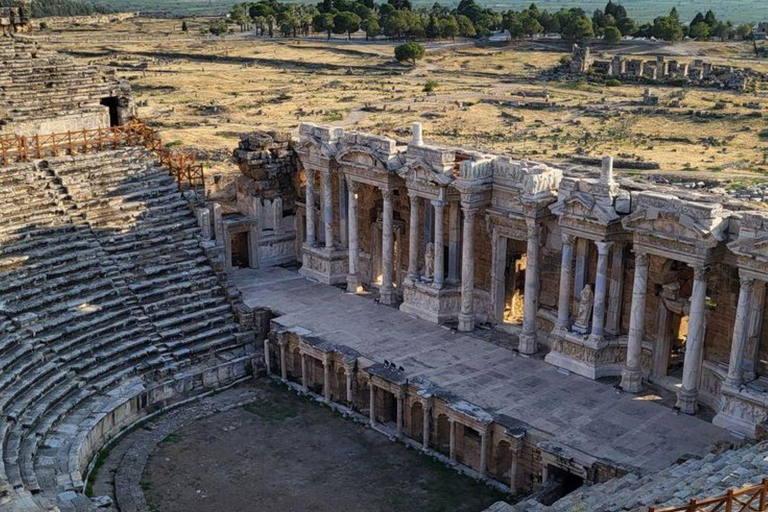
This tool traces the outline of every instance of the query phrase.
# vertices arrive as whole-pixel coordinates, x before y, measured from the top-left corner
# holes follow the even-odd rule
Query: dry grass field
[[[657,162],[664,173],[690,177],[749,181],[767,173],[768,140],[760,137],[768,110],[768,85],[764,84],[754,93],[742,94],[717,90],[656,87],[652,92],[660,97],[659,107],[642,107],[643,85],[607,87],[578,82],[544,82],[542,72],[555,66],[565,53],[526,42],[503,48],[481,47],[465,44],[430,46],[426,58],[414,68],[397,64],[392,57],[394,44],[384,42],[305,40],[266,40],[239,34],[221,39],[200,36],[205,19],[189,21],[190,31],[182,34],[179,21],[136,19],[97,25],[57,25],[39,34],[56,48],[95,63],[116,66],[119,74],[131,82],[139,107],[139,116],[160,129],[165,142],[198,150],[218,172],[227,169],[226,157],[236,145],[239,133],[266,126],[294,130],[301,120],[328,123],[405,138],[411,121],[423,120],[427,141],[506,153],[534,159],[564,161],[576,154],[597,156],[608,153],[624,159]],[[750,43],[689,43],[662,48],[665,53],[707,58],[768,72],[768,62],[754,61]],[[550,106],[544,109],[526,103],[543,101],[541,93],[547,90]],[[423,90],[428,80],[437,81],[432,94]],[[692,116],[691,111],[702,111],[705,116]]]

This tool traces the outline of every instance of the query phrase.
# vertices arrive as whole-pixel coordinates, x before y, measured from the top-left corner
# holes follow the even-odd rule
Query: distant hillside
[[[114,11],[110,7],[95,5],[89,2],[85,2],[74,0],[34,0],[32,3],[32,17],[37,18],[53,16],[81,16],[99,13],[102,14]]]
[[[698,12],[705,12],[710,9],[714,11],[719,19],[730,20],[736,23],[754,23],[758,21],[768,21],[768,10],[765,6],[765,0],[622,0],[618,2],[625,6],[630,16],[640,22],[649,22],[658,16],[666,15],[675,6],[683,19],[690,20]],[[244,0],[94,0],[98,5],[118,11],[166,11],[184,15],[221,14],[228,12],[234,3],[242,2]],[[500,11],[526,9],[533,1],[542,9],[555,11],[561,8],[581,7],[590,14],[596,9],[605,7],[607,0],[476,0],[479,5]],[[411,0],[415,7],[431,7],[436,0]],[[453,9],[458,5],[459,0],[437,0],[443,5]],[[303,4],[316,4],[321,0],[290,0]]]

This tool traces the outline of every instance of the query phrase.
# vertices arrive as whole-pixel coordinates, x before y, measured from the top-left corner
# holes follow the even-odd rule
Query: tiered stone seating
[[[760,483],[768,474],[768,441],[736,449],[719,454],[710,454],[701,459],[692,459],[657,472],[641,476],[630,474],[599,485],[582,487],[548,507],[532,500],[526,500],[512,507],[499,505],[492,512],[569,512],[577,510],[596,512],[644,512],[649,505],[658,508],[685,505],[693,498],[702,499],[724,495],[729,488],[737,488]]]
[[[233,313],[199,244],[195,218],[166,171],[153,165],[143,150],[127,149],[70,157],[0,169],[0,412],[0,510],[25,510],[18,504],[25,500],[35,504],[55,503],[62,511],[87,509],[88,500],[73,491],[82,491],[82,446],[98,423],[129,398],[138,396],[150,384],[199,367],[246,356],[244,345],[253,335],[238,331]],[[70,498],[62,503],[61,492]]]
[[[33,40],[20,36],[0,38],[0,117],[9,123],[22,122],[33,120],[49,120],[72,114],[83,115],[89,112],[104,111],[100,104],[100,98],[114,96],[115,79],[99,72],[97,68],[77,63],[72,58],[53,52],[40,50]]]

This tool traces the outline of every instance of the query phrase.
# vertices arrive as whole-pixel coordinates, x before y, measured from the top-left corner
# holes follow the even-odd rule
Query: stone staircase
[[[152,401],[151,393],[157,388],[167,403],[175,398],[167,383],[196,372],[195,384],[216,386],[216,374],[210,369],[247,358],[246,349],[252,346],[253,333],[240,332],[226,295],[202,250],[195,218],[167,172],[154,164],[146,151],[132,148],[50,160],[0,169],[0,439],[0,511],[37,510],[55,504],[61,511],[89,509],[89,500],[82,495],[84,466],[112,431],[140,411],[142,400]]]
[[[33,39],[21,36],[0,38],[0,122],[9,123],[25,122],[37,120],[51,120],[63,116],[75,114],[81,116],[90,112],[97,113],[105,110],[100,105],[100,99],[117,95],[115,88],[120,86],[113,74],[104,74],[94,67],[78,63],[70,57],[54,52],[41,50]]]
[[[599,485],[585,486],[560,499],[550,507],[528,499],[513,506],[498,503],[488,512],[645,512],[649,506],[657,507],[686,505],[692,497],[701,499],[723,495],[730,489],[760,483],[768,474],[768,440],[756,444],[719,453],[711,453],[701,459],[693,459],[669,467],[659,472],[638,476],[632,473]]]

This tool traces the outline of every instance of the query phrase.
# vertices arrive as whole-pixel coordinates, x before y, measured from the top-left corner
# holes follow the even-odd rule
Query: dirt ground
[[[543,77],[567,53],[560,43],[518,43],[506,48],[481,48],[470,45],[430,44],[426,58],[414,68],[397,64],[393,58],[393,42],[302,40],[268,40],[243,33],[218,39],[199,35],[206,19],[187,21],[191,31],[182,34],[179,20],[135,19],[100,25],[58,25],[37,34],[54,47],[94,63],[113,66],[132,84],[140,117],[160,129],[164,142],[196,150],[214,172],[235,172],[228,159],[240,133],[270,127],[295,131],[300,121],[328,123],[405,139],[412,121],[423,120],[426,141],[511,154],[517,157],[559,162],[578,154],[595,157],[611,153],[617,158],[659,163],[662,174],[675,174],[686,178],[740,180],[764,179],[768,169],[768,137],[763,116],[768,115],[768,83],[750,94],[694,88],[654,87],[652,92],[660,98],[659,108],[641,106],[644,85],[628,84],[610,88],[581,82],[546,82]],[[682,43],[673,45],[628,43],[621,52],[685,55],[684,59],[700,58],[768,72],[768,62],[755,60],[750,43]],[[532,106],[546,90],[551,108]],[[434,91],[424,92],[428,81],[434,81]]]
[[[252,404],[198,421],[167,437],[158,447],[149,461],[142,485],[151,509],[157,512],[284,512],[288,511],[381,512],[476,512],[505,497],[499,491],[461,475],[417,451],[392,442],[388,438],[302,397],[275,383],[262,381],[254,385],[263,388],[263,397]]]

